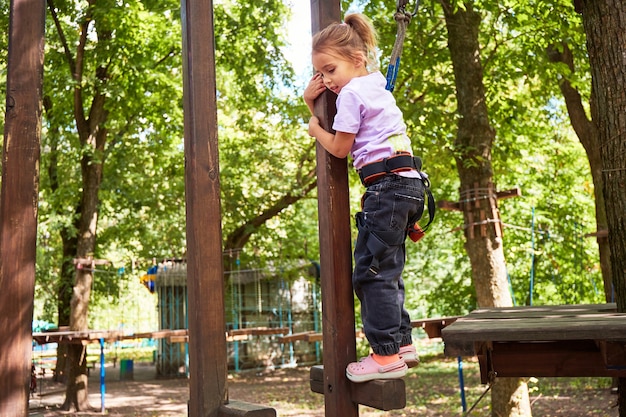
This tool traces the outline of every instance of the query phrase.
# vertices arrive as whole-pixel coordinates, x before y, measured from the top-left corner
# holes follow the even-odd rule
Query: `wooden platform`
[[[122,331],[110,330],[63,331],[50,331],[33,333],[32,336],[34,341],[41,345],[49,343],[78,343],[82,344],[97,343],[102,339],[108,342],[137,339],[150,338],[155,339],[164,338],[171,340],[176,338],[187,337],[188,333],[188,329],[181,329],[175,330],[166,329],[157,331],[142,333],[126,333]]]
[[[442,329],[442,337],[445,344],[445,356],[477,356],[480,364],[482,382],[487,383],[493,377],[556,377],[591,376],[626,377],[626,313],[616,313],[616,304],[595,304],[477,309]]]

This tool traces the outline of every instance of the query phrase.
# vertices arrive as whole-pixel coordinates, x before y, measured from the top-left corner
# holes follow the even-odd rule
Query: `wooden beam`
[[[485,369],[487,372],[481,372],[481,383],[487,383],[489,371],[494,371],[497,377],[626,377],[626,369],[622,366],[609,367],[606,363],[601,350],[594,340],[576,340],[574,341],[542,342],[496,342],[491,345],[490,352],[484,351],[479,353],[478,357],[481,364],[481,369]]]
[[[353,292],[351,282],[352,261],[350,208],[348,183],[347,160],[333,157],[317,142],[317,176],[320,254],[320,264],[323,318],[324,374],[325,417],[351,417],[358,416],[358,405],[351,401],[350,383],[345,374],[345,369],[349,363],[356,360],[356,342],[354,336],[355,329]],[[341,21],[340,0],[311,0],[311,12],[312,34],[316,33],[331,23]],[[330,130],[336,111],[335,103],[336,97],[333,93],[327,90],[315,102],[315,113],[324,129]]]
[[[0,327],[3,333],[0,343],[0,415],[19,417],[28,415],[29,386],[32,351],[32,325],[34,302],[39,177],[44,45],[45,2],[37,0],[11,0],[9,14],[8,53],[6,87],[6,98],[0,202]]]
[[[350,382],[350,397],[352,402],[374,408],[386,411],[405,408],[406,403],[405,383],[403,379],[393,379],[391,380],[375,380],[362,383],[356,383]],[[324,394],[324,371],[322,365],[311,367],[310,374],[310,387],[313,392]]]
[[[186,206],[188,315],[190,375],[189,390],[189,417],[216,416],[220,408],[227,399],[227,357],[225,330],[222,243],[217,113],[213,10],[213,0],[181,0],[181,5],[184,108],[184,137]]]
[[[608,238],[609,233],[608,229],[602,229],[595,232],[585,234],[584,237],[596,237],[600,239],[603,238]]]
[[[412,320],[411,324],[413,328],[423,328],[427,334],[429,338],[438,338],[442,337],[442,329],[451,324],[455,322],[455,321],[462,316],[455,316],[451,317],[433,318],[417,320]]]
[[[304,332],[295,333],[283,336],[279,338],[279,342],[284,344],[285,343],[289,343],[297,341],[309,341],[309,337],[316,333],[313,331],[306,331]]]
[[[276,328],[264,327],[254,327],[252,328],[235,329],[227,331],[229,336],[250,335],[258,336],[259,335],[274,335],[281,334],[281,335],[289,333],[289,328],[285,327]]]

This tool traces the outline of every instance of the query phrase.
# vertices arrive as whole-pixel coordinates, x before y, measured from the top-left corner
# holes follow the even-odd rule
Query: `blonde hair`
[[[377,41],[377,35],[372,23],[365,15],[358,13],[345,15],[343,23],[334,23],[328,26],[313,36],[312,45],[312,53],[326,53],[354,60],[364,57],[366,66],[370,71],[378,68],[376,53]]]

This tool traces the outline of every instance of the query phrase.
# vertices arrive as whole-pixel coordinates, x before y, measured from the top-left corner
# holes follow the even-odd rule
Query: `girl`
[[[422,162],[413,156],[403,117],[391,93],[385,89],[386,79],[376,68],[376,33],[370,21],[363,14],[349,14],[343,23],[331,25],[315,35],[312,42],[312,62],[316,72],[304,92],[304,99],[312,114],[315,100],[326,88],[337,94],[336,105],[337,111],[333,124],[334,133],[324,130],[315,116],[311,117],[308,132],[331,154],[339,158],[350,155],[366,189],[362,199],[362,210],[356,216],[358,235],[354,250],[355,264],[352,281],[355,292],[361,302],[361,314],[365,333],[373,352],[369,356],[347,366],[346,375],[353,382],[404,377],[408,368],[418,364],[418,357],[412,344],[410,316],[404,307],[404,283],[401,276],[405,261],[405,241],[408,229],[420,218],[424,210],[424,187],[427,177],[420,172]]]

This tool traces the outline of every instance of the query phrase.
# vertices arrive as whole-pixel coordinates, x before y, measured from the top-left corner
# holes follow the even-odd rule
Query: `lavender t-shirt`
[[[359,169],[369,163],[388,157],[400,151],[404,151],[412,153],[410,140],[406,134],[406,128],[401,110],[397,107],[394,96],[386,88],[386,80],[382,73],[376,71],[365,76],[355,77],[340,90],[336,102],[337,110],[332,129],[343,132],[356,134],[355,140],[351,150],[354,168]]]

